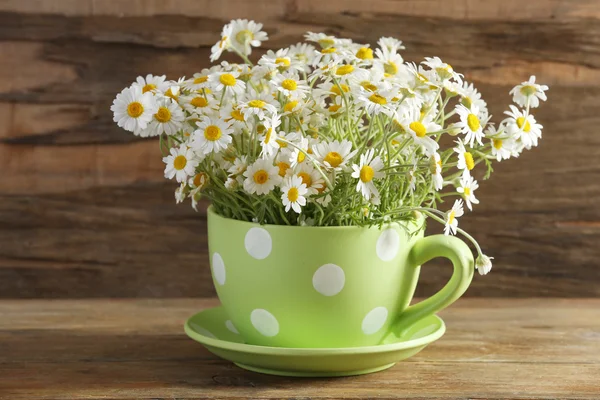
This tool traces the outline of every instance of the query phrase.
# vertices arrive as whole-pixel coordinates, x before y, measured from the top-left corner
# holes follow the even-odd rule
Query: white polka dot
[[[362,329],[364,333],[368,335],[373,334],[380,330],[385,323],[387,319],[388,314],[388,310],[384,307],[376,307],[369,312],[364,318],[362,322]]]
[[[389,261],[393,260],[396,256],[399,250],[399,246],[400,238],[398,233],[395,229],[391,228],[383,231],[380,235],[377,241],[376,248],[376,252],[379,258],[384,261]]]
[[[345,275],[342,268],[334,264],[325,264],[318,269],[314,274],[312,279],[313,285],[316,291],[326,296],[333,296],[339,293],[343,289],[345,282]]]
[[[279,324],[276,318],[269,312],[263,309],[254,309],[251,314],[251,322],[254,327],[263,335],[268,337],[272,337],[278,334],[279,330]]]
[[[195,324],[191,327],[193,327],[194,331],[204,336],[212,338],[216,338],[216,336],[212,333],[206,329],[196,324]]]
[[[239,332],[236,328],[231,320],[227,320],[225,323],[226,326],[228,330],[236,334],[239,334]]]
[[[269,256],[271,252],[272,248],[272,240],[270,234],[264,228],[252,227],[247,233],[245,237],[245,247],[247,251],[253,258],[261,260]]]
[[[219,253],[215,252],[212,259],[212,270],[214,278],[218,283],[220,285],[224,285],[226,279],[226,275],[225,266],[222,258]]]

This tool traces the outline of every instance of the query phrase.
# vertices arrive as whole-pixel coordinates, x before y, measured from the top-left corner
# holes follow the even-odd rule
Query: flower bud
[[[477,258],[476,263],[476,267],[480,275],[485,275],[491,271],[492,267],[492,262],[490,261],[494,258],[482,254],[482,255]]]

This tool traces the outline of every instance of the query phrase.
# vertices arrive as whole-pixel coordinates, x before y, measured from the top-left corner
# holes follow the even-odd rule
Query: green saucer
[[[442,336],[445,331],[445,325],[442,319],[435,315],[420,320],[404,331],[399,337],[390,334],[381,345],[364,347],[340,348],[285,348],[260,346],[245,344],[244,340],[233,325],[222,307],[215,307],[196,314],[187,320],[184,330],[188,336],[204,345],[209,351],[245,369],[266,374],[303,377],[325,377],[359,375],[375,372],[389,368],[397,362],[412,356]]]

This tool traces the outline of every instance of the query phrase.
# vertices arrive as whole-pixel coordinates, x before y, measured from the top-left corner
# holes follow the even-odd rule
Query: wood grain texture
[[[185,319],[197,311],[218,304],[215,299],[127,300],[11,300],[0,300],[0,399],[146,399],[167,398],[190,399],[348,399],[367,398],[390,399],[597,399],[600,394],[600,299],[549,299],[463,299],[441,314],[447,325],[447,334],[422,352],[388,370],[367,376],[327,379],[299,379],[268,376],[245,371],[211,354],[200,345],[184,336],[182,326]]]
[[[600,212],[596,204],[600,194],[600,137],[596,128],[600,122],[600,5],[596,0],[491,1],[389,0],[360,1],[228,0],[219,2],[182,0],[26,1],[0,0],[0,217],[0,297],[47,297],[214,296],[209,276],[204,213],[173,204],[174,185],[164,182],[157,142],[136,139],[114,126],[109,108],[115,94],[140,74],[153,73],[172,77],[187,76],[208,65],[209,48],[217,39],[221,25],[234,16],[262,20],[271,39],[265,47],[279,47],[300,41],[305,30],[323,31],[374,44],[380,35],[397,35],[406,43],[405,59],[418,61],[425,56],[439,55],[476,84],[498,119],[509,100],[508,89],[532,74],[551,86],[549,100],[535,116],[546,127],[540,147],[516,160],[499,164],[491,182],[483,182],[477,194],[482,204],[460,224],[477,237],[486,252],[496,257],[493,275],[475,280],[467,296],[600,296]],[[425,296],[441,286],[450,274],[447,264],[435,263],[424,270],[417,293]]]

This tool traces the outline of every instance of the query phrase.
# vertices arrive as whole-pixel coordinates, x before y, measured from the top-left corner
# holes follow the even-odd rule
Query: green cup
[[[369,346],[385,342],[389,334],[398,334],[415,322],[447,307],[463,294],[472,280],[474,268],[472,253],[466,244],[456,237],[439,235],[425,237],[421,224],[415,222],[402,224],[393,223],[383,227],[311,227],[262,225],[225,218],[219,215],[210,207],[208,211],[209,252],[213,279],[218,296],[230,319],[226,322],[229,329],[240,333],[249,344],[267,346],[305,348],[331,348]],[[448,283],[435,295],[409,307],[419,278],[420,265],[436,257],[446,257],[453,263],[454,271]]]

